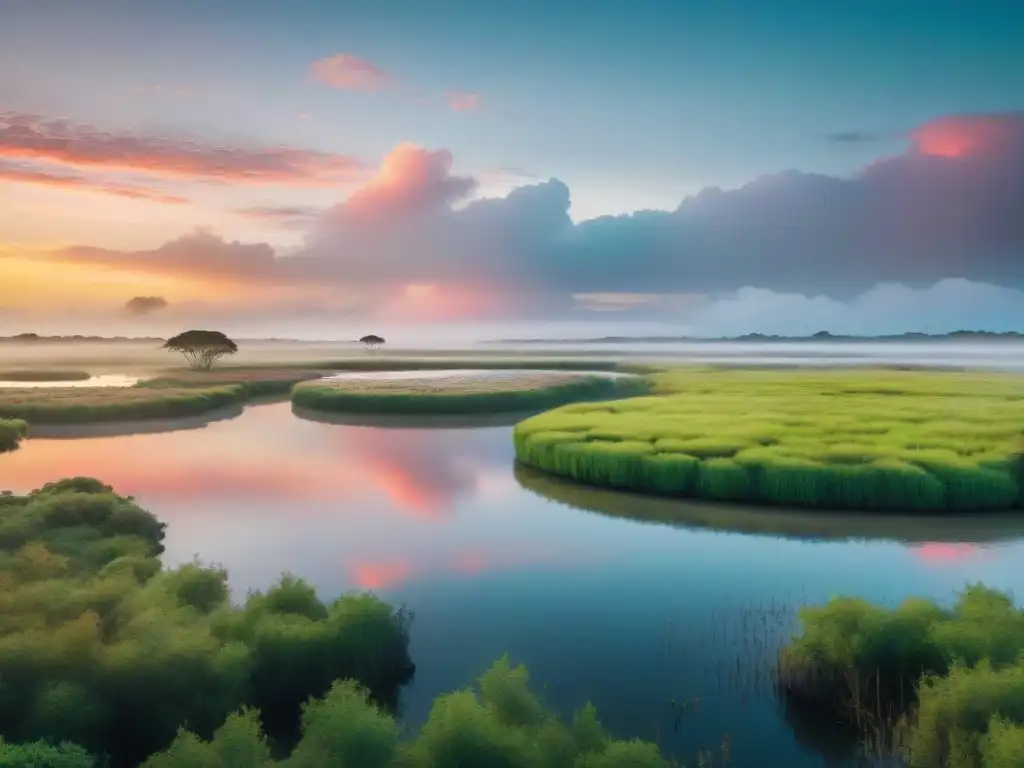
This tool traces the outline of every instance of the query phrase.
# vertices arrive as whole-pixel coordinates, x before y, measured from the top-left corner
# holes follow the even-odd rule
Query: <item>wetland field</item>
[[[237,703],[266,703],[266,689],[283,668],[308,654],[301,645],[260,646],[256,625],[295,633],[270,615],[297,611],[346,649],[357,612],[352,591],[370,590],[401,613],[379,615],[378,637],[396,637],[391,676],[350,667],[382,699],[394,696],[397,722],[367,720],[351,690],[328,691],[313,667],[289,691],[326,697],[316,712],[346,712],[387,742],[391,733],[419,734],[396,765],[430,765],[430,750],[444,750],[444,722],[480,723],[517,701],[515,732],[487,736],[511,754],[523,740],[568,738],[523,694],[522,662],[544,709],[570,716],[590,703],[615,739],[641,738],[666,756],[692,765],[797,768],[864,764],[865,754],[902,753],[915,766],[1017,766],[1015,752],[1023,712],[1018,657],[1022,613],[1002,592],[1024,594],[1024,520],[1017,463],[1024,423],[1024,379],[1010,371],[712,370],[705,361],[639,355],[402,354],[306,350],[261,359],[253,352],[209,373],[187,373],[165,354],[131,356],[123,348],[54,356],[51,367],[134,380],[128,386],[0,387],[0,442],[22,440],[16,450],[0,453],[0,487],[23,495],[64,477],[95,477],[130,501],[51,497],[67,487],[48,490],[30,502],[3,502],[0,573],[7,580],[9,607],[37,592],[8,583],[33,572],[38,578],[80,578],[79,592],[51,583],[52,595],[80,595],[56,601],[47,621],[65,622],[78,604],[103,605],[126,589],[121,616],[132,618],[105,643],[96,675],[25,688],[38,706],[19,713],[0,695],[0,728],[26,742],[59,724],[61,734],[92,726],[84,720],[45,721],[46,707],[88,695],[109,713],[134,703],[117,670],[138,662],[133,642],[175,636],[184,648],[219,648],[216,667],[204,668],[197,655],[185,679],[205,681],[207,707],[158,675],[155,661],[149,684],[194,719],[204,739]],[[559,403],[518,401],[485,413],[311,408],[292,394],[325,388],[358,397],[451,397],[480,391],[529,392],[595,381],[644,380],[639,398],[602,402],[610,390],[578,392],[580,401],[537,416],[537,411]],[[0,667],[43,675],[55,659],[14,640],[45,619],[3,620]],[[662,765],[646,746],[605,746],[591,757],[593,766]],[[152,708],[153,731],[130,731],[140,754],[168,745],[171,709]],[[295,742],[295,713],[263,718],[275,745]],[[860,726],[836,702],[878,699]],[[200,753],[179,742],[155,768],[182,765]],[[479,680],[484,711],[467,698],[435,699]],[[159,536],[124,504],[136,504],[166,526]],[[40,359],[12,358],[2,370],[39,371]],[[979,689],[999,700],[1000,718],[976,705]],[[290,572],[314,590],[271,588]],[[186,570],[153,577],[147,557]],[[922,670],[936,675],[918,701],[913,694]],[[264,680],[254,693],[238,693],[231,680]],[[991,668],[962,670],[950,661],[988,659]],[[400,633],[416,671],[406,683]],[[14,546],[40,541],[58,558]],[[129,588],[117,569],[129,568],[143,586]],[[901,728],[897,716],[916,718],[928,728]],[[216,579],[187,569],[215,563]],[[949,744],[960,744],[962,763],[949,759]],[[238,733],[252,733],[251,723],[231,720]],[[344,662],[318,656],[324,670]],[[156,620],[144,600],[171,618]],[[251,590],[267,591],[267,601],[246,596]],[[73,527],[82,519],[103,533]]]

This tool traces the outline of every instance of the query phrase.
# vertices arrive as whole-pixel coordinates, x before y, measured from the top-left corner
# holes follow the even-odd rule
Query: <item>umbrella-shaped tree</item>
[[[163,348],[178,352],[183,355],[191,368],[195,370],[206,371],[211,369],[214,363],[223,356],[236,354],[238,348],[235,342],[219,331],[199,330],[188,330],[164,342]]]
[[[385,339],[379,335],[370,334],[361,338],[359,341],[365,345],[369,349],[374,350],[385,344]]]

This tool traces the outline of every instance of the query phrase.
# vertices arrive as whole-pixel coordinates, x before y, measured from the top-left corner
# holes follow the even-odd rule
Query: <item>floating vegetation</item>
[[[588,484],[646,493],[798,507],[931,512],[1001,510],[1024,505],[1024,490],[1020,486],[1020,434],[1024,416],[1024,379],[1016,375],[930,372],[721,370],[697,368],[649,375],[654,395],[612,402],[572,404],[520,422],[514,433],[517,458],[527,465]]]

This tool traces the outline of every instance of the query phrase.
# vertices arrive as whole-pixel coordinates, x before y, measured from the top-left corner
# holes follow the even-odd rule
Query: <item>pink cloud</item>
[[[450,109],[454,111],[475,111],[482,107],[482,98],[479,93],[454,90],[448,90],[445,95],[446,101]]]
[[[1024,112],[1006,115],[955,115],[939,118],[923,125],[911,132],[911,137],[919,154],[950,158],[988,154],[1012,150],[1015,144],[1020,148],[1021,135],[1024,130]]]
[[[393,79],[373,62],[350,54],[339,54],[313,62],[310,68],[310,75],[314,80],[337,89],[373,93],[384,89],[392,85]]]
[[[96,193],[128,199],[174,205],[188,204],[189,200],[180,196],[142,187],[92,180],[80,175],[54,173],[35,169],[0,165],[0,183],[10,183],[25,184],[79,192]]]
[[[384,159],[375,177],[335,208],[334,213],[362,217],[386,213],[409,212],[448,205],[464,198],[476,188],[476,181],[472,178],[451,175],[453,157],[447,149],[429,150],[411,143],[402,143],[395,147]]]
[[[115,130],[103,130],[87,124],[24,113],[4,112],[0,114],[0,157],[15,160],[45,162],[82,169],[139,172],[157,176],[203,181],[311,186],[331,185],[360,178],[363,171],[362,163],[350,156],[284,146],[272,147],[223,146],[194,140],[147,135]]]

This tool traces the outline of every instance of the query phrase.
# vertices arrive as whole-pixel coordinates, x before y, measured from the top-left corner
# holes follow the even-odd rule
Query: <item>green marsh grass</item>
[[[517,425],[514,435],[517,457],[522,463],[569,479],[638,492],[799,507],[923,512],[1001,510],[1023,506],[1021,432],[1024,421],[1024,377],[1007,374],[863,370],[793,371],[694,368],[648,375],[654,395],[610,402],[573,404],[526,420]]]
[[[644,379],[629,377],[575,376],[537,372],[500,379],[474,378],[403,380],[354,380],[311,381],[296,385],[292,391],[293,406],[314,411],[396,414],[466,414],[540,410],[576,400],[601,398],[643,391]]]
[[[286,396],[296,383],[324,375],[323,371],[308,369],[278,370],[274,368],[242,371],[176,372],[143,381],[131,387],[92,387],[0,388],[0,418],[18,418],[33,424],[78,424],[98,422],[187,417],[208,413],[231,406],[239,406],[254,398],[270,396]]]

